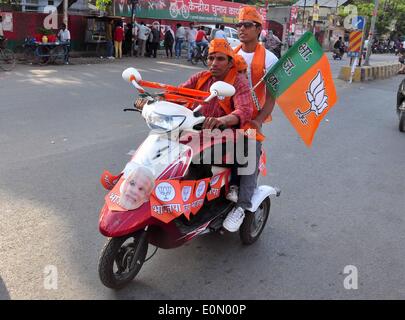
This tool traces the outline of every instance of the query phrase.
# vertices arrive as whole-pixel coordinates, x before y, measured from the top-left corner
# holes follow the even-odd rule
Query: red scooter
[[[234,87],[224,82],[217,82],[212,85],[209,93],[196,90],[174,87],[162,84],[144,81],[136,69],[128,68],[123,73],[123,78],[135,86],[147,102],[141,109],[136,108],[126,109],[140,112],[152,131],[123,170],[117,177],[107,172],[103,173],[101,182],[106,189],[110,190],[105,198],[106,202],[100,212],[99,227],[101,233],[109,238],[102,251],[99,261],[99,276],[105,286],[115,289],[121,288],[133,280],[147,259],[148,245],[166,249],[177,247],[199,235],[220,231],[225,218],[235,204],[225,199],[230,177],[230,168],[233,164],[205,164],[206,152],[231,140],[235,146],[238,142],[233,130],[227,129],[222,132],[221,139],[201,139],[202,125],[205,119],[198,110],[200,106],[193,109],[184,105],[207,102],[214,98],[232,96],[235,91]],[[251,201],[253,206],[247,210],[245,218],[239,232],[242,243],[251,244],[257,240],[264,228],[270,212],[270,196],[279,196],[281,191],[270,186],[262,185],[256,189]],[[164,93],[154,94],[145,91],[144,87],[164,89]],[[229,159],[229,154],[222,151],[221,160]]]

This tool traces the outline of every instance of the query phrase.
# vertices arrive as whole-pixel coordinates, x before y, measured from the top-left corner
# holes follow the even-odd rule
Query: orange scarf
[[[233,108],[231,104],[231,97],[226,97],[225,99],[221,100],[217,99],[220,106],[227,115],[233,112]],[[208,71],[204,71],[206,72],[203,72],[197,83],[195,87],[196,90],[201,90],[204,85],[212,76],[210,72]],[[224,80],[223,81],[228,83],[232,85],[234,85],[238,73],[235,67],[232,67],[227,74]]]
[[[265,59],[266,53],[265,48],[261,45],[257,43],[251,65],[251,69],[252,87],[254,87],[262,78],[265,74]],[[266,100],[266,94],[265,85],[264,81],[254,90],[259,103],[262,108]],[[254,107],[253,112],[252,119],[255,119],[258,113],[257,107]],[[237,46],[234,51],[236,53],[241,49],[242,45]]]

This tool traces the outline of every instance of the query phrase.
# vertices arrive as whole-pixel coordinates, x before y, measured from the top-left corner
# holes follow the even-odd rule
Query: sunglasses
[[[236,26],[237,28],[241,28],[242,26],[246,29],[251,28],[254,26],[257,26],[257,24],[252,22],[244,22],[240,23],[237,23]]]

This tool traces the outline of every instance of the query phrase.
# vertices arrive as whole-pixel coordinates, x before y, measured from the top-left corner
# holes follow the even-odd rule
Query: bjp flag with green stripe
[[[264,78],[267,88],[282,110],[285,115],[296,130],[307,146],[311,145],[314,136],[320,122],[337,101],[337,96],[330,68],[329,62],[321,47],[311,32],[307,32],[293,45],[267,73]]]

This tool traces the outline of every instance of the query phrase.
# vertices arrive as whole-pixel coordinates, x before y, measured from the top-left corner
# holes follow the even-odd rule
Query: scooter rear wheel
[[[269,196],[263,200],[256,211],[257,212],[245,212],[245,217],[243,222],[240,228],[240,232],[239,232],[242,243],[246,245],[250,245],[254,243],[260,236],[264,228],[270,213],[270,208],[271,204]]]
[[[110,238],[105,245],[101,253],[99,261],[99,276],[101,281],[106,287],[114,289],[120,289],[132,281],[139,272],[144,262],[147,253],[148,245],[148,241],[143,241],[137,253],[137,249],[139,245],[141,233],[137,233],[117,238]],[[135,265],[131,268],[130,268],[132,260],[136,259]]]

